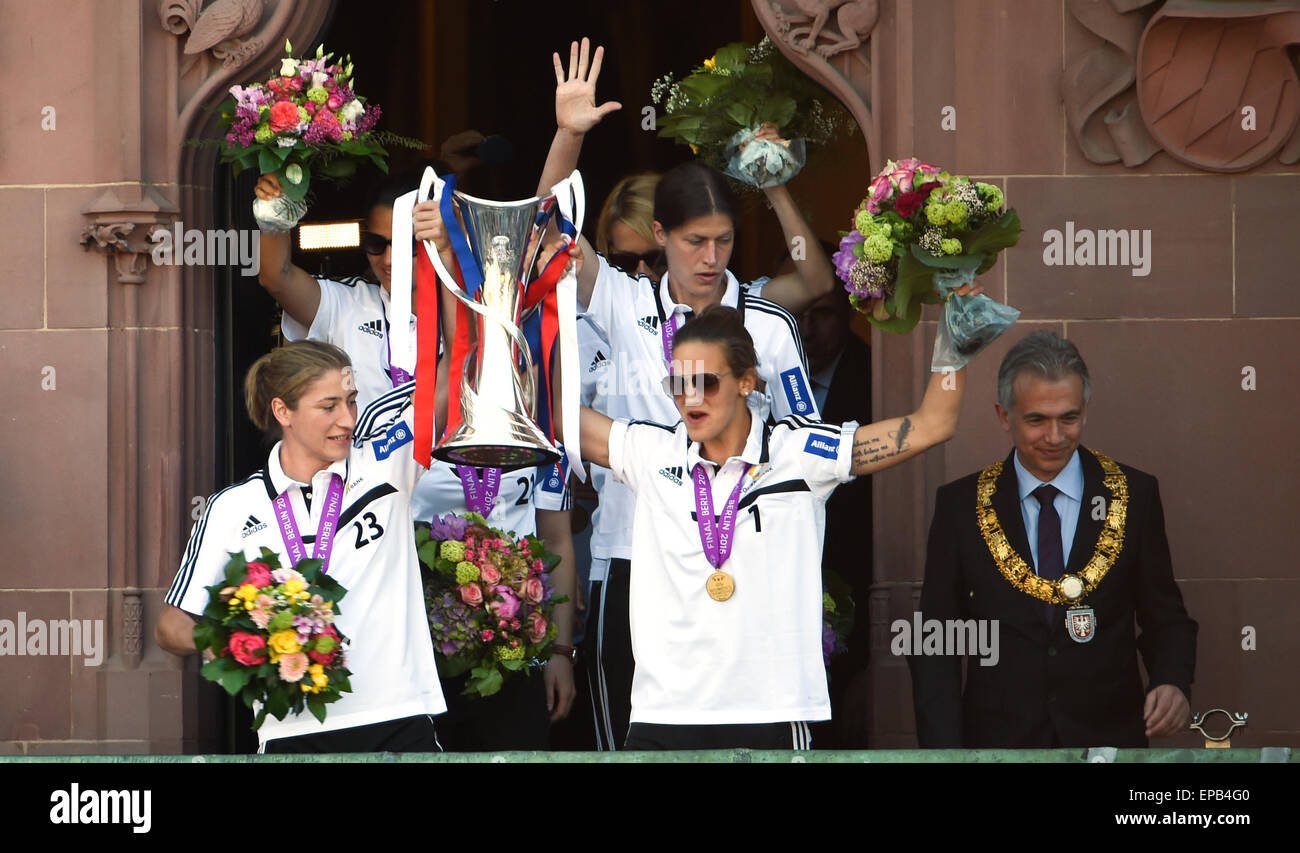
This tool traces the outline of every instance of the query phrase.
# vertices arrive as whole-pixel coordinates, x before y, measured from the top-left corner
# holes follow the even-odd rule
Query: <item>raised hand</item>
[[[420,241],[431,241],[440,253],[450,249],[450,241],[441,217],[437,204],[430,199],[415,206],[413,210],[412,219],[414,237]]]
[[[603,47],[597,47],[594,54],[590,55],[590,40],[584,36],[580,44],[576,42],[571,43],[568,71],[566,75],[559,53],[552,54],[557,83],[555,102],[557,128],[579,136],[585,134],[609,113],[621,109],[621,104],[613,101],[597,105],[595,101],[595,89],[603,58]]]

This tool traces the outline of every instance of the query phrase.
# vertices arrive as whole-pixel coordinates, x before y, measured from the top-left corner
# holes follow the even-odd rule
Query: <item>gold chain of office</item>
[[[1051,604],[1075,604],[1097,587],[1116,561],[1123,548],[1129,495],[1126,478],[1119,466],[1102,453],[1091,450],[1104,470],[1103,483],[1111,495],[1103,525],[1092,556],[1079,576],[1067,575],[1054,581],[1039,577],[1032,568],[1010,545],[992,504],[997,480],[1003,469],[1004,462],[994,463],[982,471],[977,484],[977,517],[980,531],[1001,574],[1018,590]]]

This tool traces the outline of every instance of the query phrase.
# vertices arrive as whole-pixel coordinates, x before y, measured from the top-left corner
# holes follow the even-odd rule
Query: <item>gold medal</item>
[[[718,570],[711,574],[706,583],[706,589],[710,597],[719,602],[728,600],[734,594],[735,586],[734,579],[725,572]]]

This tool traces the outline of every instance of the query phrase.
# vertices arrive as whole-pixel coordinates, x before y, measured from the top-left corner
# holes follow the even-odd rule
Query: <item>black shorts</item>
[[[308,735],[267,740],[263,751],[267,754],[304,754],[394,752],[441,752],[433,716],[425,714],[373,724]]]
[[[807,722],[790,722],[755,724],[705,725],[665,725],[634,722],[630,724],[625,746],[626,750],[687,750],[744,748],[758,750],[811,749],[811,735]]]

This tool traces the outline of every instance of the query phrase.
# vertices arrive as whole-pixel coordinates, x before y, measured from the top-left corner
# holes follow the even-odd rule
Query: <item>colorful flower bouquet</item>
[[[785,58],[766,37],[759,44],[729,43],[713,56],[676,83],[670,74],[655,83],[651,93],[654,103],[663,105],[666,114],[658,119],[658,134],[689,145],[701,160],[749,187],[771,187],[789,181],[805,164],[805,144],[826,144],[849,120],[843,108]],[[764,124],[776,125],[785,139],[754,138]]]
[[[260,702],[253,727],[259,728],[268,713],[281,720],[306,708],[322,723],[326,716],[326,705],[338,700],[343,692],[351,692],[344,648],[348,641],[333,624],[338,613],[337,604],[347,592],[337,581],[320,572],[320,560],[301,560],[295,569],[281,569],[276,553],[262,547],[259,561],[246,562],[243,553],[232,553],[225,570],[225,582],[208,587],[209,602],[193,633],[196,647],[215,656],[202,667],[202,676],[221,685],[231,696],[239,696],[250,709]]]
[[[548,659],[557,632],[551,616],[555,605],[567,601],[567,597],[554,594],[547,574],[561,559],[546,550],[542,541],[533,535],[517,539],[487,525],[483,516],[471,512],[463,517],[451,514],[434,518],[431,525],[417,524],[415,535],[425,583],[425,595],[430,629],[441,675],[448,678],[469,674],[463,693],[471,697],[488,697],[499,691],[506,677]]]
[[[372,129],[382,113],[378,105],[368,103],[353,91],[353,66],[349,55],[340,63],[331,63],[332,56],[319,47],[313,59],[294,59],[290,42],[285,43],[286,53],[276,74],[264,83],[231,87],[230,97],[220,105],[225,140],[221,161],[234,164],[235,175],[246,168],[256,168],[263,174],[274,172],[284,196],[254,203],[258,219],[291,228],[306,210],[304,199],[310,186],[313,168],[322,178],[338,180],[350,177],[360,162],[367,160],[386,173],[386,143],[418,148],[426,147],[419,141]]]
[[[1021,228],[1015,209],[1005,209],[1002,189],[950,173],[910,157],[899,162],[889,161],[882,172],[871,181],[869,193],[855,212],[852,231],[845,233],[832,260],[854,306],[875,325],[889,332],[908,333],[919,323],[922,303],[945,303],[932,371],[960,367],[1016,320],[1020,313],[983,295],[961,296],[953,292],[993,266],[1000,251],[1017,243]]]

